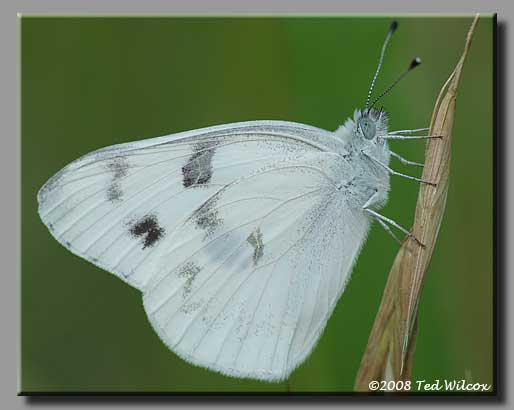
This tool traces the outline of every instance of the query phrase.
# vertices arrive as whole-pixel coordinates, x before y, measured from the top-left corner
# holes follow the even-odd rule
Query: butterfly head
[[[375,85],[383,63],[385,52],[393,34],[399,25],[395,20],[390,26],[381,50],[380,56],[377,68],[370,85],[365,104],[365,108],[355,111],[353,121],[350,119],[336,131],[344,141],[349,141],[349,135],[357,135],[369,142],[375,142],[384,141],[376,137],[387,134],[388,115],[382,109],[378,110],[374,108],[376,104],[397,85],[405,75],[420,64],[421,60],[417,57],[412,60],[408,68],[404,71],[382,92],[372,100],[372,97]]]
[[[378,136],[387,134],[388,116],[386,112],[382,109],[378,110],[372,108],[368,109],[356,110],[354,114],[354,122],[356,126],[356,133],[367,140],[374,140]]]

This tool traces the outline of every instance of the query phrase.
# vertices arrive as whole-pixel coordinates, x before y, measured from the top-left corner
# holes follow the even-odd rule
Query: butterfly
[[[414,135],[427,128],[388,132],[388,115],[373,106],[391,87],[370,103],[373,88],[382,64],[385,49],[398,24],[393,22],[386,37],[364,109],[357,109],[352,117],[334,132],[298,123],[282,121],[253,121],[221,125],[107,147],[88,154],[71,163],[48,180],[38,193],[39,215],[55,239],[72,252],[115,275],[142,292],[144,309],[153,327],[166,346],[186,361],[230,376],[271,381],[282,381],[309,356],[344,290],[371,223],[375,220],[396,238],[388,226],[393,226],[417,241],[407,230],[378,212],[387,200],[391,175],[400,175],[419,182],[431,183],[393,171],[389,166],[390,157],[395,156],[406,164],[421,165],[406,160],[388,149],[388,139],[418,139],[432,137]],[[420,63],[416,58],[405,73]]]

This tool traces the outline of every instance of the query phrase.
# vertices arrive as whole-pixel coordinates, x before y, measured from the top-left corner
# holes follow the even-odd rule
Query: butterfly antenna
[[[384,91],[369,105],[368,111],[384,96],[398,83],[402,80],[405,75],[413,69],[421,64],[421,60],[418,56],[411,61],[411,62],[408,68]]]
[[[383,45],[381,51],[378,66],[371,83],[368,93],[366,101],[366,108],[368,108],[371,97],[375,84],[377,78],[382,66],[383,60],[387,46],[390,40],[398,25],[397,21],[393,21],[390,27]]]

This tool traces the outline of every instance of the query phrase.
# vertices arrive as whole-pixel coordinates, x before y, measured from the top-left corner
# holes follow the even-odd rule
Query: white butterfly
[[[69,250],[110,272],[142,292],[145,310],[153,327],[167,346],[186,361],[232,376],[273,381],[283,380],[311,353],[345,287],[372,220],[376,219],[390,232],[387,223],[411,234],[376,211],[386,202],[391,174],[401,175],[389,169],[390,155],[399,156],[388,150],[387,139],[428,138],[402,136],[418,130],[388,133],[386,113],[371,108],[369,101],[387,43],[396,27],[394,22],[387,36],[365,109],[356,111],[335,133],[297,123],[277,121],[252,121],[217,126],[104,148],[86,155],[68,165],[49,180],[38,193],[39,215],[54,237]]]

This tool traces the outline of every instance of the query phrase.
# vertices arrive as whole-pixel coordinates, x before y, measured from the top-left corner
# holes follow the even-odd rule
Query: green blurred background
[[[274,119],[302,122],[332,131],[363,104],[383,41],[392,17],[240,18],[45,18],[25,17],[21,19],[22,137],[22,300],[21,392],[350,392],[398,245],[379,227],[374,225],[353,273],[352,278],[313,354],[293,373],[288,382],[276,384],[230,378],[187,364],[166,348],[154,332],[143,311],[140,293],[111,275],[67,251],[53,239],[38,217],[36,193],[47,179],[71,161],[88,152],[104,146],[218,124],[247,120]],[[488,384],[493,381],[493,110],[493,17],[482,15],[463,75],[457,103],[450,187],[446,213],[422,295],[413,380],[460,379]],[[389,84],[418,55],[424,62],[382,100],[391,117],[391,130],[428,126],[436,96],[460,56],[471,17],[402,17],[386,57],[377,92]],[[418,189],[417,183],[393,177],[390,200],[383,213],[407,227],[411,225]],[[423,161],[424,142],[392,142],[397,152],[412,160]],[[419,175],[419,169],[408,169],[393,161],[394,169]]]

